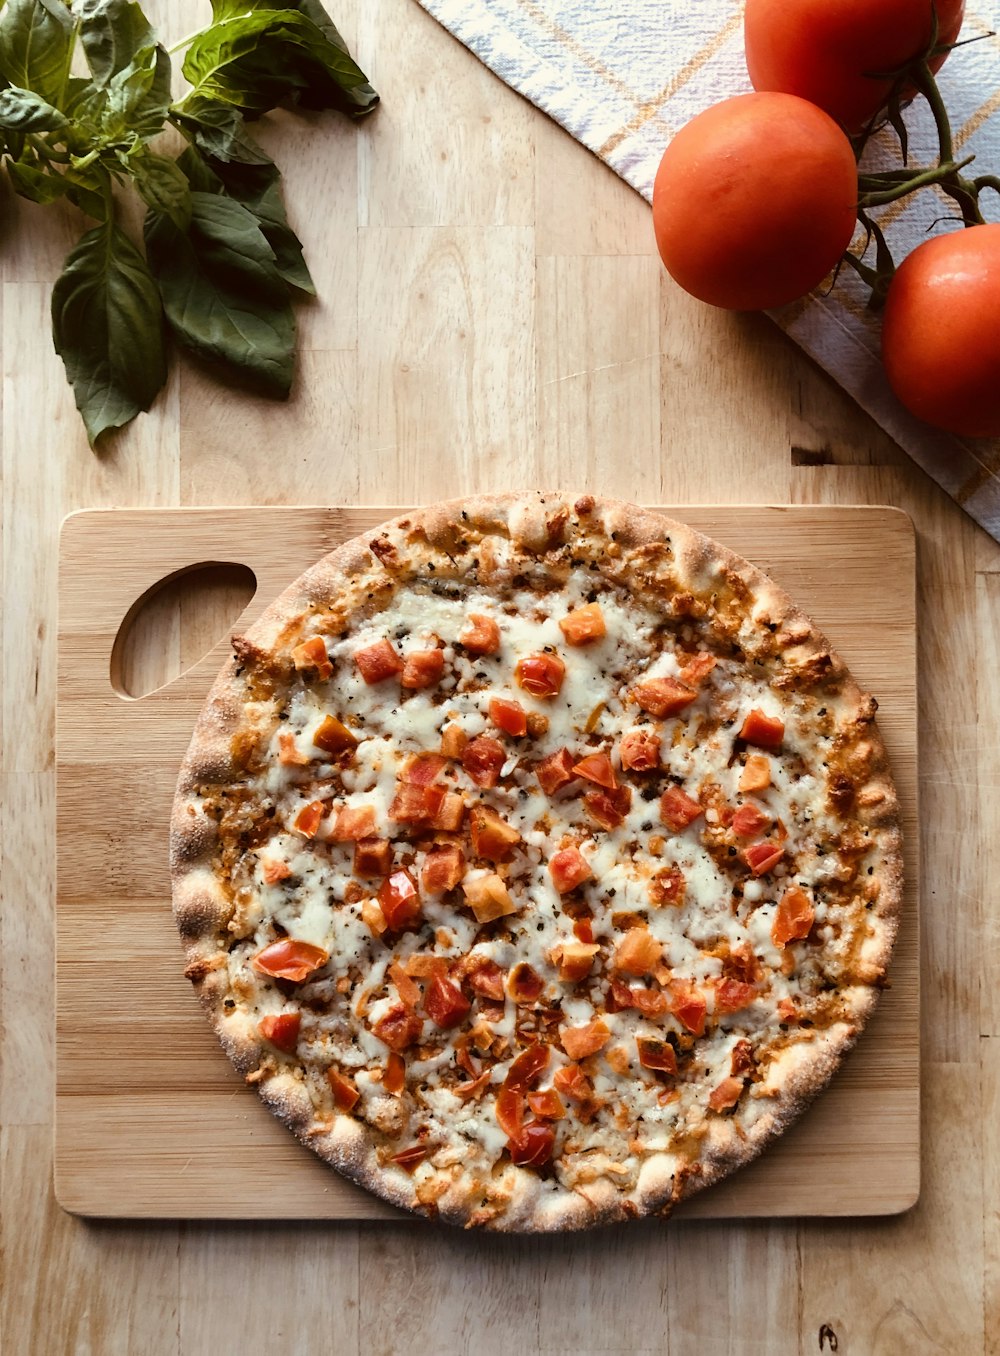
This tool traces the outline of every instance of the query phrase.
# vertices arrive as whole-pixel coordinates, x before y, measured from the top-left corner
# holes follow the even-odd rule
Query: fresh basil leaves
[[[279,169],[254,140],[245,124],[281,104],[313,109],[335,108],[358,120],[370,112],[379,100],[319,0],[212,0],[213,22],[190,40],[181,70],[192,88],[172,103],[170,59],[136,0],[0,0],[0,147],[11,183],[20,195],[40,204],[66,199],[96,222],[70,253],[52,296],[53,334],[92,446],[105,431],[121,427],[150,405],[166,379],[166,334],[210,364],[278,398],[288,396],[294,373],[295,327],[293,300],[315,292],[300,244],[285,215]],[[144,228],[145,255],[116,222],[116,194],[129,182],[148,208]],[[149,145],[170,124],[189,144],[176,159]],[[74,52],[82,53],[90,78],[72,72]]]

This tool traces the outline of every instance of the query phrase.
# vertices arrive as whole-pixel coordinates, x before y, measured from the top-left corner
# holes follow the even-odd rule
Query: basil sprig
[[[278,168],[254,140],[246,124],[280,105],[339,110],[358,120],[371,112],[379,100],[319,0],[298,0],[282,8],[276,0],[212,0],[213,22],[187,42],[182,70],[190,89],[172,102],[170,57],[134,0],[7,0],[0,9],[0,147],[11,183],[20,195],[40,204],[65,199],[96,222],[72,249],[52,294],[52,332],[91,443],[148,409],[166,379],[167,335],[221,371],[279,398],[287,396],[294,376],[296,298],[315,293],[302,248],[286,217]],[[117,222],[117,192],[130,183],[146,206],[144,252]],[[149,145],[170,124],[189,144],[176,159]],[[74,74],[74,54],[81,52],[90,78]]]

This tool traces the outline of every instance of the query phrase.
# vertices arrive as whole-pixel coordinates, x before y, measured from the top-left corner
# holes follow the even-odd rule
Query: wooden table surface
[[[1000,855],[1000,550],[763,317],[723,315],[693,303],[667,281],[653,252],[648,206],[565,134],[500,83],[410,0],[331,0],[332,13],[383,97],[382,109],[359,129],[329,116],[275,119],[265,139],[285,171],[289,212],[304,240],[321,299],[301,312],[301,368],[293,400],[281,406],[224,388],[180,361],[158,406],[97,457],[90,454],[48,335],[49,288],[80,226],[67,209],[32,207],[4,191],[0,212],[3,348],[3,672],[0,1140],[0,1344],[6,1356],[28,1353],[344,1353],[698,1353],[970,1353],[1000,1350],[1000,1044],[998,859]],[[102,505],[422,502],[453,493],[562,484],[649,502],[893,503],[911,514],[918,530],[923,864],[923,1192],[910,1213],[886,1220],[658,1224],[584,1237],[514,1241],[397,1224],[90,1224],[62,1213],[51,1191],[55,618],[58,525],[68,511]],[[175,607],[134,641],[129,681],[177,672],[228,620],[209,609],[195,626]],[[169,43],[204,22],[208,6],[167,0],[150,7]]]

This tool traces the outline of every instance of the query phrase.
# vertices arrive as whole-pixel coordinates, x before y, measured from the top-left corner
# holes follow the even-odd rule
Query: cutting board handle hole
[[[117,695],[126,700],[138,700],[168,685],[204,658],[231,629],[257,592],[255,572],[241,563],[209,561],[188,566],[161,579],[144,592],[126,614],[115,637],[110,660],[110,682]]]

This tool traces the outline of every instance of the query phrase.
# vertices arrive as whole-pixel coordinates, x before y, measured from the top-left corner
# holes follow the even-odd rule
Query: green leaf
[[[271,159],[252,139],[246,129],[243,116],[238,108],[202,96],[193,90],[179,103],[173,105],[170,111],[171,119],[199,150],[217,160],[251,164],[269,164]]]
[[[68,258],[51,296],[54,345],[62,358],[92,447],[105,430],[120,427],[149,407],[166,378],[161,302],[143,255],[118,227],[108,222],[86,233]]]
[[[0,128],[25,133],[55,131],[61,130],[69,124],[65,115],[32,91],[12,86],[0,91]]]
[[[167,157],[143,150],[142,154],[134,156],[129,160],[128,167],[137,189],[147,206],[154,210],[165,214],[182,230],[187,230],[191,220],[192,205],[190,189],[188,180],[176,161]]]
[[[199,35],[187,50],[182,72],[200,95],[233,105],[255,117],[285,101],[316,109],[334,107],[358,117],[369,111],[379,99],[345,48],[332,42],[311,19],[298,10],[252,9],[224,18]]]
[[[79,36],[95,84],[100,88],[106,86],[110,79],[130,65],[141,50],[155,45],[155,34],[139,5],[128,0],[74,0],[72,12],[79,24]]]
[[[293,376],[295,325],[286,285],[275,267],[274,254],[250,210],[226,197],[198,191],[192,193],[192,218],[189,232],[182,232],[166,214],[151,211],[146,217],[145,232],[148,259],[159,284],[168,321],[179,341],[203,357],[220,363],[270,395],[287,397]]]
[[[46,204],[54,201],[66,194],[68,185],[61,174],[41,168],[42,162],[29,150],[21,160],[7,159],[6,164],[8,175],[16,192],[21,196],[33,202]]]
[[[71,57],[73,22],[68,9],[62,0],[8,0],[0,13],[0,74],[6,83],[31,90],[55,107],[60,107],[65,91]]]
[[[171,62],[163,46],[153,44],[141,49],[125,67],[112,76],[106,88],[107,102],[103,125],[104,134],[111,138],[128,138],[132,133],[137,139],[148,140],[162,131],[170,101]]]

